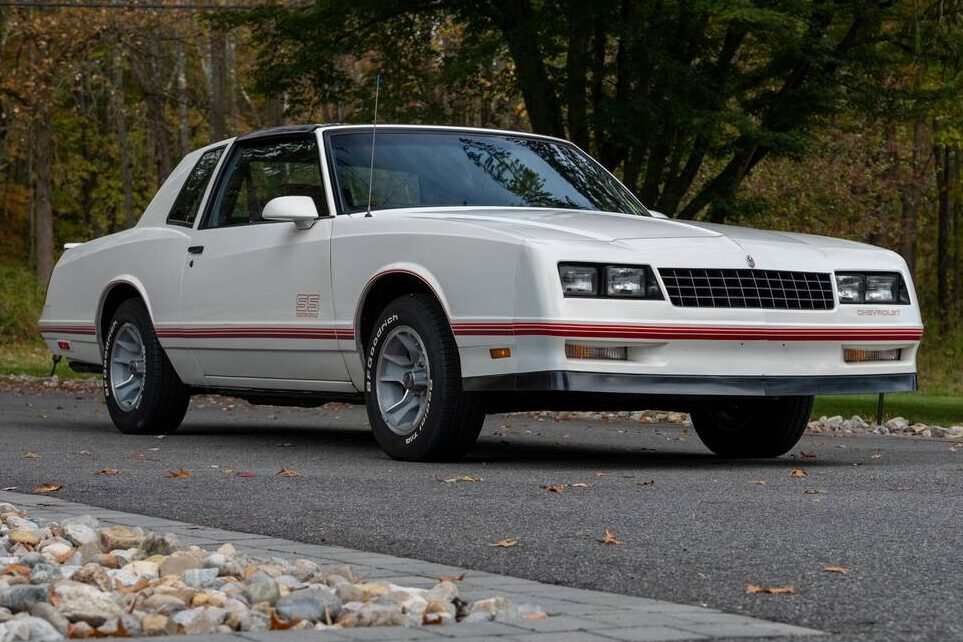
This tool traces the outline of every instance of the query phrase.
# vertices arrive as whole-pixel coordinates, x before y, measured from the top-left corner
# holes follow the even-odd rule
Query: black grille
[[[669,298],[674,305],[685,307],[784,309],[796,310],[827,310],[835,307],[830,274],[826,273],[746,269],[662,268],[659,271],[665,285]]]

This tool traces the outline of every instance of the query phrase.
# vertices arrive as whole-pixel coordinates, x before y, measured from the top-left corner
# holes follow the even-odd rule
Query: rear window
[[[208,184],[213,174],[224,148],[220,147],[208,151],[201,155],[184,184],[173,205],[167,219],[166,223],[192,227]]]

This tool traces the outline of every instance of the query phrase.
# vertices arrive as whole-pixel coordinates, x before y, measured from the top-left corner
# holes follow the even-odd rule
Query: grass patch
[[[36,277],[31,271],[21,267],[0,264],[0,344],[13,343],[13,344],[35,342],[38,338],[36,323],[43,305],[44,297],[43,290],[37,283]]]
[[[33,343],[0,343],[0,374],[7,375],[26,375],[47,377],[51,372],[51,354],[45,345],[38,342]],[[87,378],[100,376],[92,374],[75,372],[68,367],[66,361],[62,360],[55,371],[60,378]]]
[[[919,393],[892,393],[885,395],[884,421],[900,415],[910,422],[946,426],[963,423],[963,395],[936,395]],[[868,420],[874,420],[876,415],[877,395],[827,395],[816,397],[813,413],[814,417],[839,415],[848,418],[856,414]]]

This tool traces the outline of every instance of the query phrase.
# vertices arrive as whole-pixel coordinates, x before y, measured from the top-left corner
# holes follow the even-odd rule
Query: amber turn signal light
[[[492,359],[496,359],[507,358],[511,357],[511,352],[510,348],[506,347],[500,348],[494,348],[490,349],[490,355]]]

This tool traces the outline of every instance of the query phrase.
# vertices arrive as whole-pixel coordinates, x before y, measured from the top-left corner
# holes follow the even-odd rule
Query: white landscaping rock
[[[36,617],[29,616],[21,618],[14,618],[0,625],[0,642],[52,642],[64,639],[62,635],[46,620]]]
[[[224,544],[215,552],[180,545],[172,534],[161,535],[123,526],[101,527],[93,516],[70,517],[61,524],[26,518],[9,504],[0,504],[0,568],[16,565],[30,569],[29,580],[0,574],[0,642],[54,642],[69,633],[75,638],[122,637],[187,634],[192,635],[266,631],[279,628],[295,630],[381,626],[416,626],[519,617],[530,607],[516,606],[501,596],[477,602],[474,611],[458,598],[458,585],[444,580],[428,589],[401,586],[385,582],[364,582],[348,564],[327,570],[309,559],[257,558],[239,553],[233,544]]]

